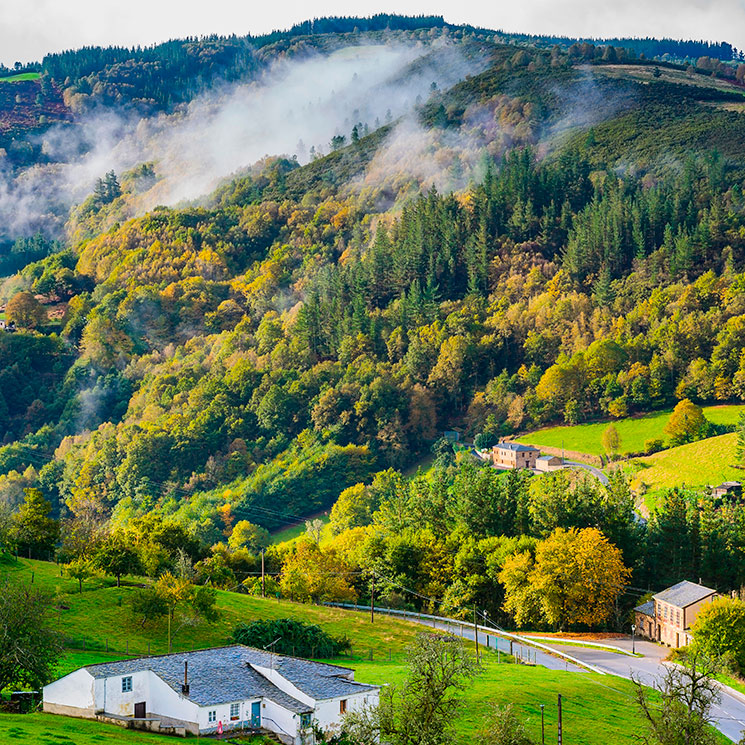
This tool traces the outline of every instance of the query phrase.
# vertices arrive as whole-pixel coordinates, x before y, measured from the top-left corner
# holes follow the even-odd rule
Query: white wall
[[[52,704],[93,710],[95,705],[94,688],[94,678],[86,669],[79,669],[51,683],[43,688],[43,702]]]
[[[239,719],[236,721],[231,721],[230,716],[230,703],[225,704],[199,707],[197,716],[200,731],[216,729],[218,721],[222,721],[223,728],[236,727],[240,728],[242,721],[247,727],[250,723],[251,719],[251,707],[253,702],[262,700],[258,698],[253,698],[238,702],[232,702],[240,704],[239,713]],[[210,710],[216,712],[216,722],[210,722],[208,720]]]
[[[122,692],[122,679],[127,675],[119,675],[96,681],[97,696],[96,707],[110,713],[122,716],[134,716],[134,703],[145,702],[147,715],[157,714],[189,722],[196,722],[199,707],[175,691],[153,672],[148,670],[132,673],[132,691]]]
[[[346,698],[347,704],[347,712],[359,710],[366,706],[376,706],[379,701],[379,692],[374,689],[370,691],[362,691],[354,695],[342,696],[332,699],[318,701],[315,708],[314,717],[322,729],[337,729],[341,721],[342,715],[340,712],[340,702]]]
[[[264,699],[262,703],[262,726],[273,731],[279,731],[279,734],[288,734],[294,738],[298,737],[300,730],[300,714],[294,714],[290,711],[282,707],[269,699]]]

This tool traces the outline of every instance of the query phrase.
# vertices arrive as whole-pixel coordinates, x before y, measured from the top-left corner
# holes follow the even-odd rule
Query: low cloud
[[[445,88],[484,66],[484,61],[467,61],[456,45],[443,41],[435,44],[348,46],[329,55],[314,53],[301,60],[279,59],[259,80],[249,83],[216,86],[175,113],[142,118],[111,109],[101,109],[83,116],[74,126],[60,125],[52,128],[40,139],[44,152],[53,163],[12,172],[0,162],[0,227],[7,236],[26,235],[40,229],[48,232],[59,231],[67,209],[90,193],[95,180],[111,169],[119,173],[142,162],[154,161],[159,182],[139,203],[139,209],[197,199],[211,190],[220,180],[268,155],[297,155],[302,162],[311,146],[325,148],[336,133],[348,136],[358,121],[372,126],[389,115],[397,118],[411,111],[418,97],[427,97],[432,81]]]

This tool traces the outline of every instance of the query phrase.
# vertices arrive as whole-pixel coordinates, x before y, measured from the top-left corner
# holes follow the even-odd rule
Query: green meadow
[[[40,78],[40,73],[36,72],[28,72],[4,77],[0,77],[0,82],[14,82],[32,80],[36,80]]]
[[[639,416],[629,417],[617,420],[591,423],[571,426],[557,426],[535,431],[517,438],[518,441],[538,447],[564,448],[568,450],[598,456],[605,455],[601,442],[603,431],[612,423],[618,432],[620,439],[620,454],[643,452],[645,442],[651,439],[667,439],[663,431],[673,410],[671,409]],[[745,407],[741,405],[720,405],[704,407],[705,417],[715,424],[724,425],[734,425]]]
[[[632,487],[647,493],[647,505],[652,506],[654,495],[659,490],[675,486],[702,487],[709,485],[714,486],[724,481],[745,479],[745,470],[732,466],[736,461],[735,451],[737,438],[735,432],[683,445],[630,461],[629,471],[633,474]]]

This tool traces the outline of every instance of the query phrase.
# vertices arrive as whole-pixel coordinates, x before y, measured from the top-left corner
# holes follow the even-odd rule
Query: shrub
[[[258,620],[249,624],[241,623],[233,630],[233,642],[259,648],[267,648],[277,640],[272,649],[277,653],[302,657],[329,658],[335,657],[350,647],[350,639],[333,637],[316,625],[285,618],[273,620]]]
[[[664,441],[660,438],[653,438],[645,441],[644,446],[644,453],[649,455],[660,451],[664,449]]]

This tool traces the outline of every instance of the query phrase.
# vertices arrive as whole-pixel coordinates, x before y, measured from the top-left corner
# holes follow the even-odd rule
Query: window
[[[305,713],[301,714],[300,721],[300,725],[303,729],[311,727],[311,713]]]
[[[340,700],[339,710],[340,714],[345,714],[347,711],[347,700]]]
[[[216,710],[212,710],[208,712],[208,722],[213,724],[216,720]]]
[[[240,715],[240,703],[234,703],[230,705],[230,720],[235,721],[239,719]]]
[[[130,692],[132,691],[132,676],[122,677],[121,685],[121,689],[123,693]]]

